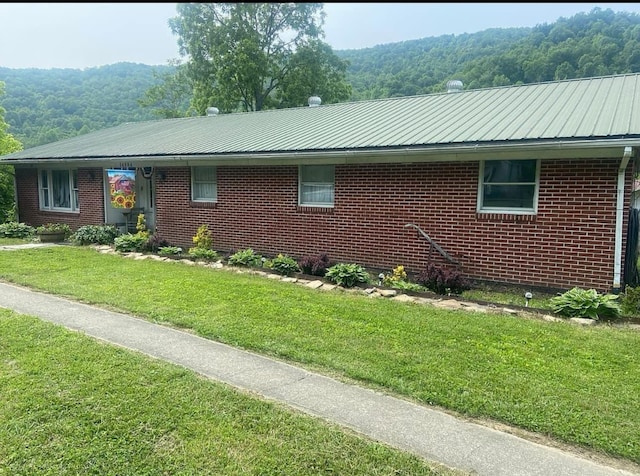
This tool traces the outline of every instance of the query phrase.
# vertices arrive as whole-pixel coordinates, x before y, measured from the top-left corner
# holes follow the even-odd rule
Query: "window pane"
[[[217,172],[215,167],[192,167],[192,200],[213,201],[217,201]]]
[[[215,200],[216,196],[216,188],[215,184],[205,183],[194,183],[194,199],[206,199]]]
[[[216,169],[212,167],[194,167],[194,180],[200,182],[200,181],[209,182],[216,182]]]
[[[301,171],[301,182],[305,183],[309,182],[313,182],[334,183],[334,165],[318,165],[316,166],[312,165],[310,166],[302,166]]]
[[[334,200],[334,186],[326,184],[303,184],[301,188],[301,203],[306,204],[333,204]]]
[[[504,160],[500,161],[486,161],[484,171],[484,183],[533,183],[536,179],[536,160],[525,160],[519,161]]]
[[[69,179],[69,171],[65,170],[54,170],[52,173],[52,184],[53,206],[57,208],[71,208],[70,182]]]
[[[300,205],[333,205],[334,199],[335,181],[334,183],[335,165],[316,165],[312,166],[300,166]]]
[[[484,185],[483,207],[510,208],[523,208],[532,209],[534,206],[535,185]]]

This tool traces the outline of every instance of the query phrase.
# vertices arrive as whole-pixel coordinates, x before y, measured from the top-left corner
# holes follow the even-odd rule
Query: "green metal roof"
[[[640,138],[640,74],[620,75],[445,93],[275,110],[128,123],[3,156],[2,160],[20,163],[42,159],[116,159],[250,155],[284,156],[302,153],[326,153],[330,151],[370,151],[486,144],[499,145],[550,141],[615,140]]]

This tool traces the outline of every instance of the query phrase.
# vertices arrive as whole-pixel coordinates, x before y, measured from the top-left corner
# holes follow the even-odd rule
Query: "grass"
[[[59,475],[110,474],[155,475],[164,474],[285,475],[338,474],[361,475],[450,475],[459,474],[427,463],[416,457],[365,439],[328,424],[204,379],[187,370],[113,346],[109,346],[78,333],[0,308],[0,363],[0,392],[2,396],[0,409],[0,474]]]
[[[640,464],[640,397],[640,331],[606,326],[586,327],[499,315],[442,310],[430,306],[369,298],[356,293],[322,292],[288,283],[235,272],[100,254],[84,247],[52,247],[0,253],[0,279],[128,312],[156,322],[192,330],[201,336],[295,362],[345,380],[353,380],[424,403],[445,408],[468,416],[498,421],[603,454]]]

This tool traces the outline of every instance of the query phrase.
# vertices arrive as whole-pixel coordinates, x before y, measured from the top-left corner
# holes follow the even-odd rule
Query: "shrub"
[[[218,259],[218,255],[216,251],[210,249],[199,247],[193,247],[188,250],[188,255],[192,257],[197,259],[201,259],[211,261]]]
[[[128,233],[121,235],[115,238],[114,242],[115,250],[121,252],[141,252],[147,250],[148,232],[139,232],[135,234]]]
[[[145,248],[153,252],[154,253],[158,253],[160,248],[169,246],[169,242],[165,239],[159,236],[156,232],[149,237],[147,242]]]
[[[298,264],[300,269],[303,273],[317,276],[325,276],[326,272],[329,267],[330,263],[327,253],[323,253],[313,256],[308,256],[301,259]]]
[[[392,271],[392,275],[385,275],[383,279],[383,283],[388,286],[392,287],[397,284],[401,282],[407,282],[407,274],[405,270],[403,265],[397,265]]]
[[[624,292],[622,296],[621,304],[622,312],[626,315],[635,316],[640,314],[640,286],[636,287],[632,287],[627,285]]]
[[[339,263],[327,269],[325,277],[335,284],[348,288],[354,286],[359,283],[366,283],[370,282],[370,276],[364,267],[357,264]]]
[[[211,249],[213,245],[213,240],[211,232],[208,228],[208,225],[202,224],[198,229],[195,236],[192,237],[192,240],[196,248]]]
[[[286,255],[278,254],[278,256],[267,262],[267,267],[282,275],[288,276],[294,273],[300,272],[300,268],[297,262],[292,258]]]
[[[426,269],[421,272],[416,279],[419,284],[432,291],[438,294],[460,294],[471,287],[470,282],[457,270],[444,269],[434,264],[428,264]]]
[[[262,266],[262,261],[263,257],[261,255],[257,254],[250,248],[238,251],[231,255],[227,260],[229,265],[246,266]]]
[[[572,317],[589,318],[596,320],[600,318],[612,318],[619,317],[621,313],[620,303],[616,302],[619,296],[611,294],[599,294],[596,290],[592,289],[586,290],[575,287],[574,288],[562,294],[551,299],[550,303],[554,312],[560,316],[572,318]]]
[[[158,248],[158,254],[162,256],[178,256],[182,254],[183,250],[181,247],[171,246],[162,246]]]
[[[104,245],[113,244],[115,239],[119,234],[118,230],[115,226],[109,225],[85,225],[80,227],[70,236],[70,240],[75,243],[81,245],[96,244],[100,244]]]
[[[24,223],[12,222],[8,222],[0,224],[0,237],[11,238],[31,238],[35,235],[36,229],[33,227]]]

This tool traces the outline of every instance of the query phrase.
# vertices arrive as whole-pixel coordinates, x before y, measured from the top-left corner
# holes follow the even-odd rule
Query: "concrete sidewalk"
[[[308,413],[350,428],[371,438],[442,464],[480,475],[494,476],[589,476],[636,475],[640,473],[605,466],[562,451],[535,443],[473,423],[454,418],[450,415],[366,389],[347,384],[280,362],[126,315],[108,311],[8,284],[0,283],[0,306],[76,330],[90,336],[183,366],[210,378],[285,404]]]

